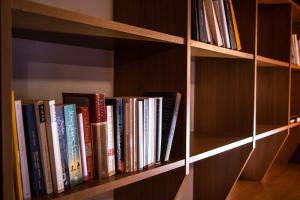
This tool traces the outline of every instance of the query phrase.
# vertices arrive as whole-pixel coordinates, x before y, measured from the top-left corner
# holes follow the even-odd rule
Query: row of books
[[[300,65],[300,51],[299,47],[300,41],[298,38],[297,34],[292,34],[291,39],[291,58],[290,58],[292,66],[293,65]]]
[[[105,98],[104,94],[91,94],[63,93],[63,104],[56,104],[55,100],[16,100],[12,106],[13,114],[14,138],[14,147],[16,154],[16,167],[15,174],[19,199],[28,199],[32,196],[37,196],[54,192],[59,193],[85,181],[95,178],[102,179],[117,174],[138,171],[160,162],[167,162],[169,159],[177,118],[181,97],[180,93],[165,93],[147,93],[146,97],[129,97]]]
[[[239,34],[232,0],[192,0],[192,39],[206,43],[215,44],[213,45],[221,46],[232,49],[240,50],[242,49]]]

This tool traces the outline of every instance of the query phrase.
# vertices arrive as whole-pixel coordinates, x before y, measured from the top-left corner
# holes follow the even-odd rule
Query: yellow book
[[[240,39],[237,25],[236,20],[235,14],[232,2],[232,0],[229,0],[230,7],[231,11],[232,17],[233,26],[236,40],[237,50],[241,50],[242,49],[241,44],[241,43]]]
[[[15,196],[17,200],[21,200],[23,199],[22,184],[21,175],[20,164],[19,153],[18,142],[17,133],[16,122],[16,118],[14,102],[14,93],[12,90],[12,128],[13,144],[14,158],[15,164],[14,168],[15,192]]]

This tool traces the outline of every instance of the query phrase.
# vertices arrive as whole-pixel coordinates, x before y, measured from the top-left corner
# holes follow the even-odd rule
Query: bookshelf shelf
[[[221,153],[250,143],[254,141],[252,137],[244,138],[246,137],[222,136],[224,137],[216,136],[212,136],[204,134],[196,133],[192,132],[190,136],[191,143],[190,146],[191,157],[190,158],[190,162],[193,163],[201,160]]]
[[[290,129],[300,126],[300,122],[293,122],[295,123],[290,123],[289,125],[289,129]]]
[[[185,160],[180,160],[165,164],[154,166],[149,169],[142,171],[131,173],[122,174],[110,177],[108,179],[98,180],[92,180],[85,183],[79,185],[61,194],[53,194],[46,196],[42,197],[34,198],[35,200],[52,199],[62,200],[73,199],[87,199],[103,193],[111,191],[113,189],[115,189],[152,177],[184,166],[185,164]]]
[[[260,67],[284,67],[288,68],[289,67],[289,63],[287,62],[285,62],[277,60],[270,58],[268,58],[263,56],[259,56],[258,54],[257,59],[257,65]]]
[[[247,53],[240,51],[229,49],[222,47],[217,46],[193,40],[190,41],[192,49],[191,51],[191,55],[195,57],[204,57],[223,58],[227,58],[244,59],[248,59],[250,60],[254,58],[253,54]]]
[[[259,140],[263,138],[268,137],[275,134],[279,133],[288,129],[290,127],[287,125],[284,126],[280,125],[257,125],[256,130],[256,140]]]
[[[300,70],[300,66],[295,65],[291,65],[291,69],[294,71],[299,71]]]
[[[13,27],[17,29],[48,32],[61,33],[95,37],[100,37],[116,39],[126,39],[148,41],[152,41],[177,44],[184,44],[184,38],[151,30],[130,25],[113,21],[102,19],[81,14],[75,12],[40,4],[28,1],[18,0],[13,0]]]

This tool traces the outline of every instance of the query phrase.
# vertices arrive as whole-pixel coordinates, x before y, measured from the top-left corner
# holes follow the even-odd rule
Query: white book
[[[147,165],[150,166],[154,164],[155,162],[155,137],[156,133],[155,129],[156,125],[155,121],[155,107],[156,109],[155,103],[155,99],[153,98],[149,98],[149,123],[148,140],[148,161]]]
[[[49,156],[49,152],[47,138],[45,115],[44,101],[32,101],[33,105],[34,104],[36,120],[38,134],[41,157],[41,160],[43,169],[44,179],[46,189],[46,193],[49,194],[53,192],[53,187],[52,183],[51,170]]]
[[[148,141],[149,135],[148,137],[149,133],[149,99],[147,98],[148,99],[144,99],[144,132],[143,143],[144,153],[143,151],[144,157],[144,166],[148,165],[148,159],[149,161],[148,154],[148,148],[149,144]]]
[[[19,150],[20,166],[21,170],[22,184],[23,198],[26,199],[30,199],[31,197],[30,185],[29,176],[28,166],[27,159],[26,147],[24,129],[23,118],[22,111],[22,107],[20,99],[14,102],[16,103],[15,104],[16,122],[17,128],[18,142]]]
[[[84,132],[83,117],[82,113],[77,113],[78,129],[80,147],[80,151],[82,166],[82,173],[84,180],[88,175],[87,165],[86,154],[85,143]]]
[[[113,111],[113,106],[109,105],[110,106],[106,106],[107,114],[107,149],[108,147],[107,153],[108,173],[109,176],[115,175],[115,155],[114,136],[114,130]]]
[[[210,31],[212,36],[213,43],[218,46],[223,46],[224,44],[222,40],[222,39],[218,23],[212,0],[204,0],[204,4],[205,4],[207,18],[209,26]]]
[[[213,0],[214,5],[215,7],[215,11],[218,19],[220,30],[223,36],[224,46],[227,48],[231,48],[229,34],[227,22],[226,17],[224,4],[224,0]]]
[[[156,162],[160,162],[161,158],[161,150],[162,132],[162,108],[163,98],[161,97],[156,97]]]
[[[56,118],[55,105],[55,100],[46,100],[45,102],[44,100],[45,110],[47,135],[48,139],[48,144],[50,159],[51,170],[53,185],[54,192],[59,193],[63,192],[64,190],[63,176],[62,169],[61,156],[59,142],[59,138],[58,134]]]
[[[205,26],[207,34],[208,41],[209,43],[213,43],[212,39],[211,32],[208,21],[207,16],[207,9],[203,0],[203,4],[204,18]]]
[[[137,110],[138,115],[137,118],[138,130],[137,136],[138,134],[138,169],[141,170],[144,168],[144,104],[143,100],[138,100],[140,101],[137,101]]]

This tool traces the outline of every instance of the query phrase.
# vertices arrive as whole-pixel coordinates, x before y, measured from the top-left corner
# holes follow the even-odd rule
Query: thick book
[[[163,97],[162,114],[162,134],[161,155],[161,161],[165,161],[165,162],[169,160],[172,144],[178,115],[181,98],[181,93],[177,92],[150,92],[145,94],[147,95],[145,96]]]
[[[32,196],[37,196],[45,194],[45,187],[43,175],[41,159],[39,146],[38,135],[36,124],[34,105],[35,104],[24,104],[23,106],[22,104],[22,109],[24,124],[25,139],[28,163],[31,190]]]
[[[216,12],[216,14],[220,28],[221,33],[223,37],[224,45],[227,48],[231,48],[229,35],[228,28],[225,11],[224,6],[224,0],[213,0],[214,7]]]
[[[44,101],[45,111],[46,125],[48,144],[50,159],[51,171],[53,184],[53,188],[54,192],[59,193],[63,192],[64,190],[64,184],[62,168],[61,155],[59,143],[59,138],[57,125],[55,107],[55,100],[46,100]]]
[[[155,97],[156,103],[156,141],[155,145],[156,151],[156,158],[155,156],[156,162],[160,162],[161,158],[161,149],[162,131],[162,110],[163,98],[161,97]]]
[[[45,185],[46,189],[46,193],[49,194],[53,192],[53,188],[52,181],[50,164],[49,151],[47,139],[46,124],[45,113],[44,102],[39,100],[34,100],[30,102],[33,103],[35,107],[36,122],[37,126],[39,141],[41,157],[42,164],[44,177]]]
[[[95,174],[99,179],[103,178],[108,177],[107,151],[106,138],[107,125],[106,114],[105,99],[104,94],[93,94],[71,93],[63,93],[63,102],[67,104],[76,104],[76,106],[85,106],[89,107],[89,111],[91,126],[92,144],[93,150],[93,154],[95,169]]]
[[[138,141],[138,169],[141,170],[143,169],[145,165],[144,162],[144,101],[142,100],[138,100],[137,103],[137,123],[138,127],[137,131]]]
[[[195,5],[197,10],[196,11],[196,18],[198,25],[197,23],[198,29],[198,35],[199,33],[198,39],[202,42],[208,43],[209,42],[207,30],[205,22],[205,13],[203,5],[203,0],[196,0]]]
[[[230,7],[231,11],[233,26],[234,31],[235,35],[236,42],[237,48],[237,50],[241,50],[242,48],[240,38],[237,24],[236,19],[236,18],[233,5],[232,0],[229,0]]]
[[[85,180],[89,180],[93,178],[94,174],[93,169],[93,154],[92,145],[91,132],[90,123],[89,112],[89,108],[85,106],[86,107],[82,107],[82,106],[76,108],[78,113],[79,112],[82,113],[83,124],[84,134],[85,150],[86,155],[87,171],[88,174],[86,178],[85,176]]]
[[[230,39],[231,48],[233,49],[237,49],[236,39],[234,30],[232,16],[229,0],[224,0],[224,5],[226,17],[227,22],[228,26],[229,37]]]
[[[82,170],[81,157],[80,150],[79,137],[77,119],[76,107],[75,104],[68,104],[70,105],[65,105],[63,106],[64,110],[65,126],[66,138],[67,147],[68,163],[70,179],[71,187],[76,185],[82,182],[83,181]]]
[[[206,13],[210,30],[212,38],[213,44],[217,45],[218,46],[223,46],[224,44],[222,40],[222,39],[219,26],[217,20],[216,14],[214,8],[212,0],[204,0],[204,2],[206,9],[207,12]]]
[[[67,145],[65,127],[64,112],[63,105],[55,105],[56,117],[58,132],[59,139],[59,143],[61,155],[62,170],[63,176],[64,189],[68,189],[71,187],[70,180],[69,171],[68,160]]]
[[[108,150],[107,148],[108,170],[108,175],[111,176],[116,174],[115,169],[115,155],[114,136],[114,129],[113,110],[113,106],[109,105],[107,107],[106,105],[107,113],[107,146]]]
[[[19,153],[19,147],[17,134],[16,115],[14,101],[15,101],[14,96],[14,91],[12,91],[11,94],[11,106],[12,116],[11,114],[12,120],[12,133],[13,143],[14,161],[14,178],[15,182],[14,183],[15,189],[16,199],[23,199],[23,190],[22,186],[21,169]]]
[[[207,13],[208,11],[206,6],[204,2],[203,0],[203,2],[202,6],[203,4],[204,18],[205,26],[206,30],[208,43],[213,44],[213,42],[210,28],[208,20]]]
[[[134,170],[134,166],[133,139],[133,129],[134,131],[133,124],[133,99],[131,98],[126,98],[128,97],[124,98],[123,97],[124,115],[124,142],[125,148],[124,146],[125,164],[125,171],[128,172],[133,172]]]
[[[76,109],[77,113],[78,129],[80,149],[81,159],[82,172],[83,180],[88,180],[87,162],[86,157],[86,151],[85,146],[84,133],[83,116],[83,114],[77,110]]]
[[[116,174],[125,172],[124,157],[124,139],[123,120],[123,111],[122,98],[106,98],[105,102],[107,106],[108,105],[112,105],[113,107],[113,111],[114,131],[114,136],[115,154],[115,164]]]
[[[30,199],[31,197],[30,185],[29,178],[28,166],[26,149],[23,120],[22,109],[21,101],[20,100],[16,100],[18,101],[15,101],[16,124],[17,126],[18,144],[19,148],[20,164],[21,169],[22,185],[23,198],[26,199]]]

